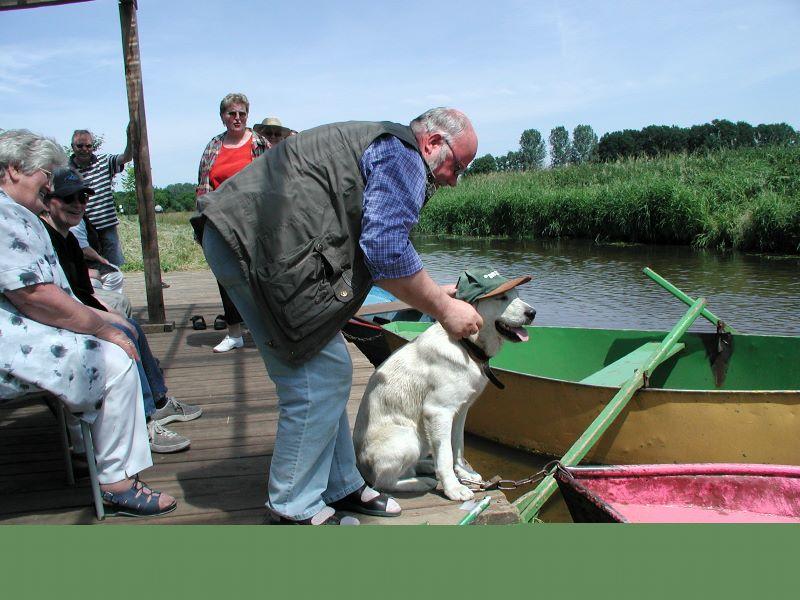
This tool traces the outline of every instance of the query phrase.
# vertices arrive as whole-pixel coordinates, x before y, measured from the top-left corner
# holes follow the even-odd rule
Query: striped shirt
[[[93,155],[88,166],[82,167],[76,163],[73,156],[70,161],[72,167],[79,171],[88,186],[94,190],[95,194],[89,198],[86,210],[86,214],[93,225],[99,230],[119,225],[112,191],[113,177],[124,169],[123,155],[102,154],[100,155]]]
[[[361,159],[361,172],[366,184],[363,196],[362,228],[359,243],[365,257],[365,262],[374,280],[412,276],[423,268],[422,262],[409,239],[410,232],[418,221],[420,211],[426,199],[426,168],[421,155],[393,136],[387,135],[379,138],[366,149]]]

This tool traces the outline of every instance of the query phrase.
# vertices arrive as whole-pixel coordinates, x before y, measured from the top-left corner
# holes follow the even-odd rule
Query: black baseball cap
[[[90,195],[94,195],[95,191],[86,184],[79,172],[69,168],[59,168],[54,171],[53,176],[53,187],[52,196],[61,198],[70,196],[75,193],[83,191]]]

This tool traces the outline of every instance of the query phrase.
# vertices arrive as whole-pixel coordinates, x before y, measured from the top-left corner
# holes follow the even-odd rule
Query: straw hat
[[[270,130],[279,130],[280,134],[285,137],[292,133],[292,130],[283,126],[280,120],[276,117],[267,117],[259,124],[254,125],[253,129],[261,135],[265,135],[266,132]]]

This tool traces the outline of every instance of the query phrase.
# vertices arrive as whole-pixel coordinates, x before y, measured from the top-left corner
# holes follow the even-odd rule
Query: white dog
[[[356,418],[353,437],[359,469],[366,480],[381,491],[428,491],[441,482],[445,495],[452,500],[468,500],[475,494],[458,479],[482,480],[463,457],[463,430],[468,409],[485,387],[490,377],[497,383],[486,362],[499,351],[504,341],[521,342],[529,340],[524,326],[531,323],[535,315],[533,308],[519,299],[515,286],[530,281],[530,276],[508,280],[491,270],[465,271],[459,279],[457,297],[474,303],[483,320],[482,329],[467,340],[452,339],[438,323],[392,355],[378,368],[369,381]],[[434,474],[436,478],[420,476]]]

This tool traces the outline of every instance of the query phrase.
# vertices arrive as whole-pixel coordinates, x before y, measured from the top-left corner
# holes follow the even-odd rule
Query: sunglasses
[[[47,199],[56,199],[60,200],[63,204],[72,204],[77,201],[85,205],[88,201],[89,195],[87,192],[83,191],[82,192],[78,192],[65,196],[60,196],[56,194],[48,194]]]
[[[93,144],[73,144],[74,147],[78,149],[91,149],[93,146]]]
[[[272,137],[281,137],[283,134],[281,130],[267,129],[262,131],[265,136]]]
[[[247,112],[235,111],[229,111],[225,114],[229,117],[234,118],[238,116],[241,120],[246,118],[248,114]]]

